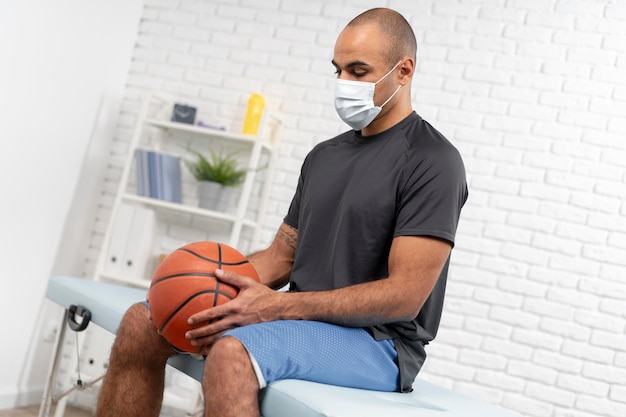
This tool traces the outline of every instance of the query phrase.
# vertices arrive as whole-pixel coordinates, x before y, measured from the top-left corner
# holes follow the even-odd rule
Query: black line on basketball
[[[248,260],[246,259],[236,262],[224,262],[221,258],[221,245],[217,244],[219,249],[220,259],[217,260],[206,257],[195,252],[187,248],[180,248],[176,250],[188,252],[190,254],[208,262],[214,263],[221,267],[221,265],[235,266],[242,265],[248,263]]]
[[[151,288],[162,281],[174,278],[183,277],[195,276],[204,277],[212,277],[216,278],[215,274],[213,273],[195,272],[185,272],[183,273],[179,273],[167,275],[152,281],[150,287]]]
[[[220,290],[220,286],[221,284],[219,280],[216,280],[215,289],[215,293],[213,303],[214,306],[217,305]]]
[[[162,333],[167,325],[178,312],[192,300],[197,297],[201,295],[206,294],[215,293],[215,297],[214,306],[216,305],[217,296],[222,295],[230,300],[234,299],[229,294],[217,291],[217,285],[215,289],[204,290],[193,294],[189,297],[183,302],[166,318],[162,324],[159,329],[159,333]]]

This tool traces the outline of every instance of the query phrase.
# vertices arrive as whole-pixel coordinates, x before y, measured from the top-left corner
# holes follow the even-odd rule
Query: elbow
[[[416,302],[415,300],[407,300],[407,303],[398,303],[396,311],[394,315],[394,320],[399,321],[406,322],[414,320],[419,314],[424,303],[423,301]]]
[[[393,321],[405,322],[409,322],[413,320],[418,316],[419,312],[419,311],[415,312],[411,312],[401,315],[400,315]]]

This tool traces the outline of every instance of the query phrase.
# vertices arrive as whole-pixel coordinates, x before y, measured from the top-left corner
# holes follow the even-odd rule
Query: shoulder
[[[354,142],[355,134],[354,130],[349,130],[338,135],[333,138],[325,140],[315,145],[309,152],[309,154],[317,153],[339,145],[343,143],[347,143]]]
[[[453,185],[461,189],[465,189],[466,177],[464,162],[461,155],[457,148],[438,130],[429,123],[416,114],[411,117],[411,123],[406,124],[403,133],[404,145],[406,149],[404,165],[404,177],[408,182],[417,181],[421,183],[431,183],[443,189]]]
[[[305,167],[317,159],[327,157],[325,156],[336,154],[337,148],[341,148],[341,144],[353,143],[355,139],[355,132],[351,130],[340,134],[334,138],[323,141],[317,144],[309,151],[304,160],[303,164]]]
[[[457,166],[463,168],[463,163],[461,155],[457,148],[438,130],[425,120],[415,113],[407,118],[407,122],[403,125],[402,130],[404,145],[406,148],[406,154],[408,165],[419,163],[423,163],[448,166]]]

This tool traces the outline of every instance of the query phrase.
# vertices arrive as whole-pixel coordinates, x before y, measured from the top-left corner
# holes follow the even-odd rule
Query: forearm
[[[451,246],[443,241],[426,238],[412,237],[399,237],[394,240],[389,257],[389,277],[356,285],[328,291],[285,294],[279,302],[281,306],[280,314],[286,319],[318,320],[353,327],[371,326],[390,322],[411,320],[416,317],[429,296],[450,253]]]
[[[286,284],[289,280],[292,262],[284,259],[280,260],[273,256],[271,248],[269,248],[247,256],[249,260],[255,268],[261,280],[261,282],[271,288],[277,289]]]
[[[310,320],[327,322],[349,327],[364,327],[398,321],[411,320],[416,316],[428,295],[416,296],[416,292],[410,293],[402,290],[403,286],[394,284],[388,278],[334,290],[327,291],[292,293],[285,294],[281,302],[281,319]]]

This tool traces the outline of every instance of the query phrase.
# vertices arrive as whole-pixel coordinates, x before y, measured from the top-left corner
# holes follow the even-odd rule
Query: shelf
[[[233,223],[236,221],[236,216],[231,214],[215,211],[168,201],[141,196],[134,194],[127,193],[122,196],[123,201],[137,203],[157,209],[164,209],[173,210],[180,213],[186,213],[199,216],[221,220]],[[253,221],[244,219],[242,223],[244,226],[253,227],[257,226],[257,223]]]
[[[265,143],[261,137],[248,135],[240,133],[236,133],[192,125],[183,123],[166,121],[155,119],[148,119],[144,122],[148,125],[166,130],[170,130],[180,132],[184,132],[209,138],[234,141],[249,145],[251,145],[258,141],[263,141],[262,146],[263,150],[271,151],[272,149],[271,145]]]

